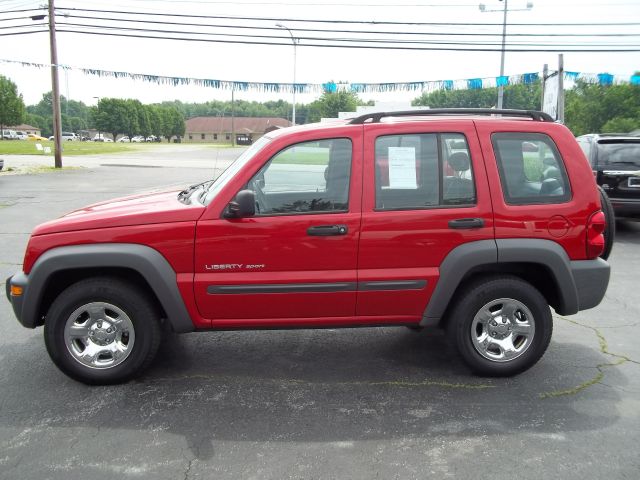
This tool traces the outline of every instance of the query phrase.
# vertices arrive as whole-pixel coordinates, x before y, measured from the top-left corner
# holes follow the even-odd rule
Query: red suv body
[[[232,329],[377,326],[446,327],[463,358],[479,374],[510,375],[527,369],[542,356],[552,334],[550,306],[563,315],[596,306],[605,295],[610,266],[598,256],[602,250],[604,221],[592,172],[571,132],[538,112],[505,111],[502,118],[451,110],[377,114],[343,122],[288,128],[269,133],[249,149],[217,179],[179,192],[139,195],[90,206],[36,227],[29,241],[22,270],[7,281],[7,294],[22,325],[32,328],[44,324],[47,349],[58,366],[70,376],[88,383],[109,383],[131,378],[153,359],[162,322],[177,331]]]

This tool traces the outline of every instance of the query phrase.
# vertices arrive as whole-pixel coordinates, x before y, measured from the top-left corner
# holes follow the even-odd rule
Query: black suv
[[[590,163],[597,182],[608,195],[616,215],[620,217],[627,217],[640,218],[640,136],[625,134],[588,134],[576,138]]]

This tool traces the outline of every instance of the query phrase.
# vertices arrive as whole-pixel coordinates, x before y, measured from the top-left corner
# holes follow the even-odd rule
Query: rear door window
[[[472,205],[476,203],[475,188],[467,141],[464,135],[457,133],[429,133],[380,136],[376,139],[375,154],[376,210],[404,210],[446,206],[451,205]]]
[[[552,139],[545,134],[510,132],[492,134],[492,142],[498,165],[505,201],[509,204],[519,205],[547,203],[562,203],[570,200],[571,192],[565,167],[559,152]]]

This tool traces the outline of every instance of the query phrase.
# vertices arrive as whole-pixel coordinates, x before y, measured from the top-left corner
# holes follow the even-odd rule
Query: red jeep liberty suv
[[[605,220],[592,170],[570,130],[536,111],[443,109],[369,114],[350,120],[294,127],[268,133],[249,148],[219,177],[184,190],[127,197],[87,207],[36,227],[28,243],[22,271],[7,279],[6,290],[18,320],[28,329],[43,325],[46,347],[54,363],[70,377],[92,385],[122,382],[138,374],[153,360],[164,325],[176,332],[237,329],[379,326],[444,327],[466,364],[479,375],[510,376],[532,367],[545,352],[552,334],[551,308],[564,316],[597,306],[605,294],[611,270],[603,258]]]

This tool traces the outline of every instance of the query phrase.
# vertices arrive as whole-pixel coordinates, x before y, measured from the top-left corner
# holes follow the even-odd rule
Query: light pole
[[[293,45],[293,50],[294,54],[293,59],[293,95],[292,118],[292,124],[296,126],[296,61],[297,39],[293,35],[290,29],[286,26],[282,24],[278,23],[275,27],[286,29],[290,34]]]
[[[499,0],[500,2],[504,1],[503,16],[503,22],[501,49],[500,77],[504,76],[505,53],[506,47],[506,30],[507,24],[508,0]],[[497,109],[503,109],[503,104],[504,88],[501,83],[498,87],[498,98]],[[485,4],[479,4],[479,8],[481,12],[495,12],[501,10],[487,10]],[[525,10],[529,10],[533,7],[533,3],[527,2],[525,9],[512,9],[512,11]]]
[[[99,96],[95,96],[92,98],[97,99],[97,104],[96,109],[97,107],[97,113],[99,117],[99,106],[100,98]],[[99,128],[98,133],[98,142],[101,138],[101,132]],[[95,122],[98,123],[100,122]]]

